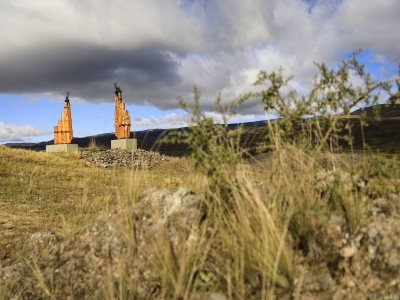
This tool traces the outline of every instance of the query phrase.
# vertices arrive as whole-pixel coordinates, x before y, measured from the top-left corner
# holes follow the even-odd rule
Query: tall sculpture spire
[[[71,143],[73,137],[72,124],[71,113],[69,95],[70,91],[67,91],[67,95],[65,100],[64,103],[64,110],[61,114],[61,118],[62,119],[58,120],[58,125],[54,127],[54,144],[67,144]]]
[[[129,113],[125,108],[125,104],[122,101],[122,91],[118,85],[117,87],[117,83],[118,82],[114,83],[115,87],[115,96],[114,94],[115,110],[114,114],[115,116],[115,134],[118,139],[125,139],[130,137],[130,129],[131,123]]]

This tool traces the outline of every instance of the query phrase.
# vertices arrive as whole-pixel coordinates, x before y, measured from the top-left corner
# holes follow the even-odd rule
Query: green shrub
[[[237,166],[242,161],[242,150],[240,144],[241,126],[236,130],[235,134],[231,134],[228,129],[228,117],[234,113],[229,104],[222,106],[220,94],[216,99],[215,106],[216,111],[222,114],[223,120],[223,124],[215,124],[213,119],[205,115],[200,109],[199,102],[201,94],[195,85],[193,89],[194,99],[194,104],[192,108],[180,96],[178,99],[181,108],[185,110],[189,119],[190,128],[186,131],[174,132],[163,141],[177,143],[185,143],[191,151],[190,157],[195,161],[195,168],[205,174],[210,181],[211,188],[214,192],[218,190],[223,193],[228,193],[232,182],[230,175],[235,173]]]
[[[331,150],[338,148],[339,140],[346,140],[350,145],[352,141],[351,132],[350,112],[356,108],[374,105],[374,114],[379,115],[378,103],[380,92],[384,92],[388,95],[387,104],[396,104],[400,99],[400,77],[379,82],[373,81],[371,75],[365,71],[364,65],[360,65],[356,58],[360,50],[353,53],[347,61],[342,61],[336,68],[330,69],[324,64],[315,63],[320,73],[314,77],[314,85],[308,96],[299,96],[296,90],[284,92],[293,76],[285,79],[282,74],[282,69],[277,72],[260,71],[255,86],[264,85],[268,87],[260,92],[249,92],[238,101],[238,106],[250,98],[259,98],[264,105],[264,112],[276,114],[278,118],[272,122],[268,122],[270,129],[266,137],[265,143],[260,144],[261,148],[272,147],[279,148],[284,144],[291,144],[304,149]],[[355,77],[357,82],[363,82],[362,85],[354,86],[350,77]],[[393,89],[391,82],[396,82],[397,90]]]

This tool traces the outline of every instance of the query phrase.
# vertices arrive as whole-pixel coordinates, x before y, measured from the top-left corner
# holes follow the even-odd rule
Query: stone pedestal
[[[78,144],[56,144],[52,145],[46,145],[46,152],[69,152],[67,153],[74,152],[78,152]]]
[[[132,151],[137,149],[137,139],[120,139],[116,140],[111,140],[111,149],[120,148],[118,149],[123,149],[127,150]]]

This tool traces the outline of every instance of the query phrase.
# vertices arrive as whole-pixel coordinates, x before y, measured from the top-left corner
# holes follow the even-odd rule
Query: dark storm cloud
[[[2,92],[15,94],[22,93],[64,93],[65,89],[73,91],[74,96],[91,101],[105,101],[112,93],[113,87],[112,83],[116,81],[126,90],[136,90],[146,88],[154,89],[179,84],[181,79],[179,75],[177,62],[172,60],[168,53],[154,48],[131,51],[112,51],[104,49],[81,45],[72,46],[67,45],[60,47],[47,49],[42,52],[30,53],[20,53],[13,59],[0,61],[0,88]]]

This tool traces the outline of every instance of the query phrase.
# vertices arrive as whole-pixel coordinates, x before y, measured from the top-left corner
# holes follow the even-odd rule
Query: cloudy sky
[[[400,0],[392,0],[155,0],[0,0],[0,143],[19,141],[51,141],[53,127],[60,117],[66,92],[70,91],[74,136],[79,137],[114,131],[113,124],[113,82],[117,81],[123,92],[123,98],[132,120],[132,131],[150,128],[166,128],[186,126],[184,113],[179,107],[176,97],[180,95],[188,102],[192,101],[192,88],[195,83],[202,92],[202,107],[211,114],[216,95],[221,92],[224,99],[231,100],[250,90],[259,70],[276,71],[282,66],[285,73],[296,75],[292,86],[305,93],[310,86],[312,76],[318,71],[312,62],[325,62],[333,67],[357,48],[365,49],[360,57],[376,80],[395,76],[400,58]],[[255,100],[245,104],[233,121],[251,121],[265,118],[260,104]]]

